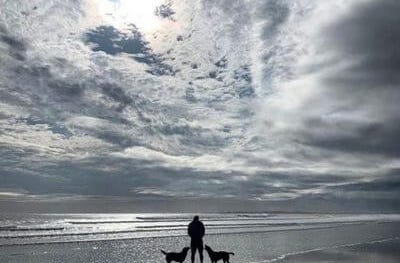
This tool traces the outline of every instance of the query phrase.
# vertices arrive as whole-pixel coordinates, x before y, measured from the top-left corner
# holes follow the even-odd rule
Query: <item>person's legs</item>
[[[194,263],[195,259],[196,246],[197,245],[193,243],[195,242],[191,242],[191,262]]]
[[[198,249],[200,258],[200,262],[203,263],[203,242],[201,241],[198,246]]]

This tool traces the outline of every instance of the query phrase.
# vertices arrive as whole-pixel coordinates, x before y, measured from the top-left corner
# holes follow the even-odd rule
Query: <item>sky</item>
[[[398,211],[400,207],[400,88],[400,2],[396,0],[148,0],[0,0],[0,208],[4,211],[153,211],[347,211]]]

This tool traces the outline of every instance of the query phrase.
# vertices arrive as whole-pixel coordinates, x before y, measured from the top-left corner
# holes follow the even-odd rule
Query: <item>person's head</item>
[[[194,216],[193,221],[199,221],[199,216],[195,215],[197,216]]]

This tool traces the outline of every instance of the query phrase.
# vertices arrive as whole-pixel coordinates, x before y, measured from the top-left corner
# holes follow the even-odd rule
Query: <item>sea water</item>
[[[194,214],[0,214],[0,262],[135,262],[139,263],[164,262],[160,249],[168,251],[179,251],[190,244],[190,240],[187,236],[187,226]],[[206,227],[206,235],[203,241],[216,250],[223,250],[235,252],[231,262],[273,262],[281,259],[288,255],[329,248],[398,239],[400,235],[400,215],[392,214],[300,214],[266,213],[226,213],[222,214],[199,214]],[[206,262],[210,262],[205,251]],[[190,254],[185,261],[190,262]]]

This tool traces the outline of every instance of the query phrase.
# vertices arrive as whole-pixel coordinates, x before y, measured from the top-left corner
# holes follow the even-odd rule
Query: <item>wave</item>
[[[5,246],[19,245],[40,244],[63,243],[88,242],[99,241],[125,240],[145,238],[177,237],[187,235],[186,231],[180,231],[181,233],[176,232],[172,234],[168,232],[160,233],[155,236],[143,236],[137,237],[133,236],[129,237],[117,237],[97,238],[90,240],[89,239],[85,240],[38,240],[40,241],[32,240],[21,240],[22,242],[18,243],[0,244],[0,247]],[[110,231],[92,232],[66,233],[52,234],[28,235],[8,236],[4,236],[0,237],[0,239],[18,239],[41,238],[63,237],[74,236],[76,237],[83,236],[116,235],[119,234],[128,234],[148,232],[159,232],[159,230],[151,229],[146,230],[139,230],[141,231],[133,230]],[[344,225],[313,225],[315,226],[302,227],[298,227],[294,226],[291,228],[286,228],[256,229],[253,227],[249,227],[250,230],[242,230],[247,228],[245,227],[239,228],[233,227],[241,231],[227,232],[210,232],[206,235],[218,235],[222,234],[226,235],[235,234],[263,233],[274,232],[299,231],[313,229],[323,229],[334,228],[339,227]],[[228,227],[225,229],[234,229],[232,228]]]
[[[37,238],[52,237],[56,237],[77,236],[98,235],[111,234],[115,234],[132,233],[139,232],[136,230],[122,230],[120,231],[108,231],[88,232],[84,232],[64,233],[60,233],[40,234],[24,235],[4,236],[0,236],[0,239],[4,239],[31,238]]]
[[[126,238],[159,237],[175,235],[179,236],[186,235],[187,222],[191,220],[191,215],[186,214],[174,215],[153,214],[148,216],[141,214],[85,214],[79,215],[69,214],[61,216],[57,215],[35,215],[22,219],[0,221],[0,245],[8,243],[25,243],[48,242],[53,243],[65,240],[73,242],[77,239],[82,239],[82,243],[90,239],[98,240],[104,238],[105,240]],[[262,232],[286,231],[327,228],[358,224],[396,222],[400,221],[400,215],[334,215],[302,214],[239,214],[235,215],[231,214],[214,215],[209,214],[200,216],[206,226],[207,234],[230,234]],[[34,221],[34,225],[26,225]]]
[[[206,228],[213,227],[219,228],[220,227],[251,227],[270,226],[285,226],[302,225],[298,223],[237,223],[235,224],[206,224]],[[140,229],[145,228],[143,229],[150,228],[155,228],[159,229],[166,228],[178,228],[184,227],[182,228],[187,228],[187,224],[182,224],[180,225],[167,225],[153,226],[155,225],[149,226],[138,226],[136,227]]]
[[[14,232],[21,231],[54,231],[63,230],[66,228],[64,227],[23,227],[15,226],[11,226],[9,227],[0,227],[0,231]]]
[[[18,226],[12,225],[8,225],[10,226],[0,226],[0,231],[7,231],[11,229],[14,229]]]
[[[144,221],[136,220],[123,220],[115,221],[111,220],[109,221],[66,221],[66,223],[78,225],[80,224],[84,225],[91,224],[117,224],[134,223],[140,223]]]
[[[145,232],[168,231],[182,230],[186,230],[187,226],[172,227],[169,227],[166,229],[161,228],[163,227],[145,226],[141,227],[137,227],[137,229],[127,230],[100,231],[94,232],[85,232],[63,233],[52,233],[40,234],[22,235],[4,236],[0,236],[0,239],[4,239],[27,238],[50,237],[74,236],[85,235],[92,235],[115,234],[132,233]],[[263,227],[266,225],[235,225],[227,226],[223,225],[219,227],[213,229],[221,229],[250,228]],[[185,234],[186,236],[186,231]]]
[[[269,221],[292,221],[296,220],[297,224],[329,223],[353,222],[360,221],[373,221],[376,219],[349,219],[345,218],[340,220],[335,220],[324,218],[320,218],[310,217],[306,218],[302,217],[296,218],[270,218],[252,217],[254,218],[246,217],[239,217],[225,218],[222,217],[218,218],[202,218],[202,220],[207,222],[226,221],[243,222],[252,221],[260,221],[265,219]],[[190,222],[190,220],[186,219],[158,218],[160,219],[149,219],[143,220],[141,216],[137,218],[142,220],[98,220],[66,221],[66,223],[77,225],[103,224],[118,224],[141,223],[154,223],[177,222]],[[267,223],[270,224],[296,224],[295,223],[288,223]],[[217,225],[219,224],[207,224],[207,226]]]
[[[91,235],[110,234],[126,233],[145,232],[167,231],[186,230],[188,225],[184,225],[164,225],[156,226],[152,225],[146,226],[133,226],[134,229],[124,230],[102,231],[81,232],[69,233],[64,233],[60,232],[56,233],[35,234],[23,235],[0,235],[0,239],[3,238],[7,239],[18,238],[48,237],[59,236]],[[300,227],[305,226],[316,226],[314,227],[324,226],[341,225],[362,223],[360,222],[345,222],[333,223],[329,222],[329,223],[314,224],[287,223],[260,223],[254,224],[250,223],[236,224],[209,224],[205,226],[209,229],[215,230],[222,229],[233,229],[256,228],[281,227],[292,227],[296,226]],[[50,228],[21,228],[21,231],[62,231],[66,229],[65,227],[54,227]],[[17,228],[12,230],[6,230],[9,231],[16,232]]]
[[[146,223],[169,222],[173,221],[176,222],[187,222],[192,220],[192,216],[138,216],[131,220],[72,220],[65,222],[72,224],[105,224],[128,223],[139,223],[148,222]],[[216,215],[212,216],[202,216],[202,221],[229,221],[246,220],[250,221],[251,220],[259,220],[266,219],[266,216],[256,215],[239,215],[235,216],[229,215]],[[273,220],[273,218],[269,218],[267,219]],[[281,218],[277,218],[278,221]]]

